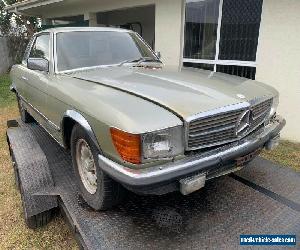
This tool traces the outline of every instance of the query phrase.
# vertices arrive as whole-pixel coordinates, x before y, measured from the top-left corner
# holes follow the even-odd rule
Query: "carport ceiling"
[[[106,11],[116,9],[120,9],[128,5],[128,1],[124,0],[115,5],[116,8],[106,9],[101,9],[101,6],[112,6],[112,0],[27,0],[6,7],[6,10],[17,13],[21,13],[27,15],[37,16],[41,17],[50,18],[65,16],[72,16],[85,14],[82,12],[93,12]],[[134,5],[136,7],[145,5],[145,2],[141,1],[136,1]],[[149,3],[154,3],[154,0],[149,0]],[[99,6],[99,9],[95,9],[95,6]]]

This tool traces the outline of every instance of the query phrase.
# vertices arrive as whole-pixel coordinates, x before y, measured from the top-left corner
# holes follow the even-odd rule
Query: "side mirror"
[[[48,72],[49,70],[49,61],[47,59],[41,58],[28,58],[27,63],[27,65],[28,69],[41,71],[45,72]]]
[[[155,53],[159,60],[160,58],[161,60],[161,52],[155,52]]]

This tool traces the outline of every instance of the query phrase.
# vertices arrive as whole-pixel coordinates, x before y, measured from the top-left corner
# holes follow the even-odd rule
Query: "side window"
[[[50,45],[50,35],[48,34],[44,35],[41,35],[37,37],[31,49],[29,56],[31,58],[43,58],[49,60],[50,48],[49,43]]]
[[[28,43],[28,44],[25,51],[22,62],[22,64],[26,65],[27,64],[27,60],[29,57],[30,51],[33,43],[35,39],[33,36]]]

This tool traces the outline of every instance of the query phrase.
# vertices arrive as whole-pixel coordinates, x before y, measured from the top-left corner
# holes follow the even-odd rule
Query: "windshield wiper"
[[[131,60],[127,60],[122,62],[117,66],[123,66],[124,64],[131,63],[135,63],[140,64],[144,62],[156,62],[163,63],[159,60],[151,57],[142,57],[140,58]]]

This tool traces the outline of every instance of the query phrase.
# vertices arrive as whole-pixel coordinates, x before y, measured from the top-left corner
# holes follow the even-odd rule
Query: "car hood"
[[[171,111],[184,119],[196,114],[225,106],[249,101],[258,98],[268,96],[272,97],[277,94],[276,90],[262,83],[243,78],[228,75],[220,73],[214,73],[210,71],[183,68],[179,70],[174,70],[165,68],[161,69],[153,69],[126,67],[108,67],[74,72],[67,77],[70,77],[103,85],[137,96],[161,106]]]

